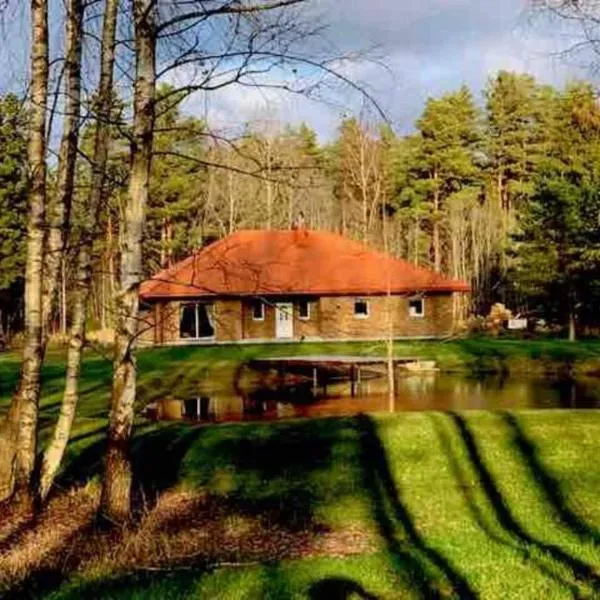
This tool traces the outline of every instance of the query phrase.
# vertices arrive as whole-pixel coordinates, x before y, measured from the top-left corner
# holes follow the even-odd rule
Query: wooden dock
[[[325,394],[328,383],[350,381],[352,397],[355,395],[364,378],[373,377],[380,377],[384,374],[388,364],[388,357],[360,356],[313,355],[306,356],[257,358],[249,361],[248,366],[255,370],[263,372],[273,370],[277,371],[281,381],[285,380],[286,375],[292,374],[301,376],[312,382],[312,387],[315,395],[319,387],[323,387]],[[431,361],[424,361],[418,357],[394,357],[392,361],[395,373],[398,369],[405,369],[409,371],[430,371],[435,370],[435,363]]]

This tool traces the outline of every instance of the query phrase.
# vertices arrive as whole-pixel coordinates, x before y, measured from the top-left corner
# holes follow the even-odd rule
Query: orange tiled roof
[[[374,295],[387,293],[388,285],[393,293],[470,291],[470,286],[462,281],[452,280],[426,269],[417,267],[406,261],[389,257],[366,246],[333,233],[320,231],[295,230],[291,231],[239,231],[207,247],[142,284],[141,295],[143,299],[178,298],[221,295],[241,296],[274,295]]]

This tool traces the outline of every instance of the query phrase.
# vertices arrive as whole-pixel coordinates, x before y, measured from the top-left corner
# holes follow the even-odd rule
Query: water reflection
[[[325,393],[322,388],[316,391],[308,383],[280,386],[258,386],[242,389],[238,386],[199,390],[198,396],[182,399],[166,399],[149,407],[147,417],[172,420],[183,419],[206,422],[221,422],[247,420],[271,420],[306,417],[355,415],[364,412],[388,412],[390,408],[386,378],[365,380],[360,386],[356,395],[352,397],[350,384],[346,382],[328,386]],[[600,408],[600,395],[594,380],[561,380],[506,377],[488,377],[479,379],[460,376],[434,373],[402,376],[396,380],[395,412],[407,411],[492,410],[558,408]]]

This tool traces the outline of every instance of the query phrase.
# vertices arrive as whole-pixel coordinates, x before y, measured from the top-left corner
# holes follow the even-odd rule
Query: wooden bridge
[[[389,364],[388,357],[318,355],[313,356],[275,357],[253,359],[248,362],[248,366],[255,370],[263,372],[274,370],[278,372],[280,380],[283,382],[288,374],[299,376],[308,381],[312,381],[312,387],[315,395],[319,387],[323,387],[325,394],[328,384],[343,381],[349,381],[351,385],[351,392],[353,397],[364,379],[384,376]],[[436,370],[434,361],[425,361],[418,357],[393,357],[391,361],[395,372],[401,369],[408,371],[429,371]]]

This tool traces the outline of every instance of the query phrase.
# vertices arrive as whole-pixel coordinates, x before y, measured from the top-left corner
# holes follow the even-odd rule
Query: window
[[[180,311],[180,339],[204,339],[213,338],[215,334],[213,315],[213,305],[205,303],[188,303],[181,305]]]
[[[252,313],[254,321],[264,321],[265,317],[264,303],[259,300],[253,302],[252,307]]]
[[[356,300],[354,304],[354,312],[355,318],[368,318],[369,314],[369,306],[367,300]]]
[[[298,318],[301,320],[310,320],[310,305],[309,301],[305,300],[300,300],[298,303]]]
[[[424,300],[421,298],[414,298],[409,300],[409,317],[424,317]]]

